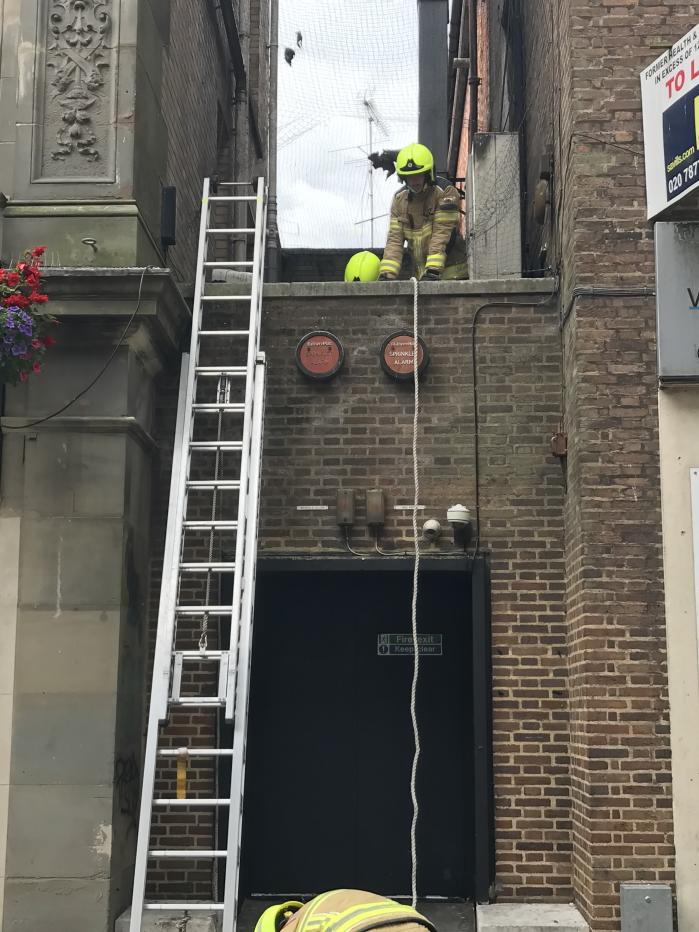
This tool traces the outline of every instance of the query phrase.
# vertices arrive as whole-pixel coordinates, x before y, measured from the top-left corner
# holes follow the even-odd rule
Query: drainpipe
[[[251,167],[249,157],[250,128],[249,123],[247,70],[249,62],[250,14],[250,0],[243,0],[239,5],[239,39],[243,68],[236,81],[235,100],[234,104],[236,132],[234,140],[234,173],[235,181],[242,182],[254,180],[250,177]],[[239,228],[249,227],[247,202],[234,202],[234,225]],[[245,234],[234,234],[234,258],[238,261],[245,261],[247,257],[247,240]]]
[[[269,46],[270,62],[269,81],[268,162],[268,205],[266,277],[269,282],[278,282],[280,275],[280,246],[277,215],[277,121],[278,117],[277,102],[278,80],[278,32],[279,0],[270,0],[270,39]]]
[[[464,57],[467,50],[467,39],[469,31],[469,23],[466,16],[466,4],[469,0],[460,0],[460,13],[458,19],[458,27],[454,22],[454,32],[459,29],[458,36],[454,35],[454,42],[450,42],[450,56],[451,66],[454,72],[447,168],[449,178],[455,178],[457,171],[457,163],[463,129],[464,109],[467,81],[471,59]]]
[[[478,73],[477,0],[469,0],[469,54],[470,62],[468,84],[470,91],[470,102],[468,126],[469,136],[469,146],[473,147],[473,139],[478,130],[478,88],[480,84]]]

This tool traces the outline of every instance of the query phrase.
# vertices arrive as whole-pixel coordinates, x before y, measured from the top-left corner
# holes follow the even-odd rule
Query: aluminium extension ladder
[[[143,911],[218,911],[222,932],[234,932],[236,921],[256,554],[260,464],[263,429],[265,361],[259,350],[266,221],[266,187],[261,177],[255,185],[204,181],[190,352],[182,367],[145,760],[130,924],[129,932],[141,932]],[[210,902],[144,902],[148,871],[173,859],[216,865],[225,858],[226,868],[224,893]],[[229,807],[227,847],[151,847],[152,812],[182,808],[192,812],[211,811],[215,821],[221,806]],[[201,747],[192,733],[188,747],[164,746],[163,729],[171,713],[182,708],[225,710],[226,722],[232,724],[232,747]],[[194,798],[186,791],[184,769],[191,758],[208,758],[214,767],[225,756],[232,764],[229,798]],[[251,272],[245,295],[207,293],[209,269],[242,267]],[[254,236],[253,261],[216,261],[211,249],[217,235]],[[177,793],[154,798],[157,763],[177,764]],[[254,209],[255,225],[213,226],[217,212],[225,208],[239,216],[247,201]],[[208,650],[208,619],[231,628],[227,649]],[[198,620],[201,626],[199,639],[186,642],[191,649],[177,647],[178,623],[184,629]],[[232,576],[231,604],[209,604],[223,599],[210,596],[211,589]],[[214,544],[226,533],[234,560],[213,559]],[[238,494],[237,520],[223,519],[225,496]],[[188,556],[191,540],[198,544],[199,559]],[[211,495],[196,511],[203,492]],[[236,475],[222,478],[225,466]],[[237,515],[234,497],[228,510]],[[199,556],[208,547],[208,560]],[[208,365],[212,355],[217,364]]]

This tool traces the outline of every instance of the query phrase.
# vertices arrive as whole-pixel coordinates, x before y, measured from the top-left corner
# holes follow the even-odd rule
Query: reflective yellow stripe
[[[390,901],[383,903],[374,903],[348,909],[339,915],[338,919],[333,923],[325,928],[325,932],[349,932],[354,926],[371,924],[376,921],[392,918],[414,917],[416,914],[412,907],[401,905]]]
[[[444,253],[440,253],[427,256],[426,263],[426,267],[429,268],[441,269],[444,268],[446,257]]]
[[[315,899],[312,906],[303,917],[297,928],[297,932],[304,932],[312,919],[317,915],[316,911],[322,903],[339,891],[334,890],[320,896]]]

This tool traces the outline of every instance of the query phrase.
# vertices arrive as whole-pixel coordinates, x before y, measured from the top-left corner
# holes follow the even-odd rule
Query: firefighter
[[[468,277],[467,254],[466,244],[459,231],[460,195],[456,188],[443,179],[435,176],[433,155],[426,146],[415,143],[400,150],[395,160],[396,173],[406,184],[394,196],[391,207],[388,237],[380,267],[379,280],[397,279],[402,264],[404,244],[406,240],[411,254],[416,277],[422,280],[463,279]]]
[[[348,262],[345,269],[344,278],[344,282],[371,282],[376,281],[379,275],[380,263],[378,256],[371,252],[367,251],[361,251],[353,255]]]
[[[369,892],[349,889],[339,889],[317,896],[304,905],[297,901],[289,901],[266,909],[258,921],[254,932],[336,932],[367,932],[380,928],[382,932],[437,932],[432,923],[411,907]]]

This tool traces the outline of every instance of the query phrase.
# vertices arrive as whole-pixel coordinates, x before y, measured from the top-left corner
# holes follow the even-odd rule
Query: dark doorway
[[[410,635],[412,573],[409,560],[388,569],[386,560],[372,571],[344,561],[343,568],[266,570],[263,561],[258,572],[246,774],[241,895],[307,895],[335,887],[355,887],[397,897],[410,893],[410,781],[413,741],[409,702],[413,667],[411,647],[381,635]],[[421,658],[417,707],[422,745],[418,784],[418,889],[421,896],[468,898],[474,894],[473,717],[471,577],[461,562],[452,570],[445,567],[420,573],[419,633],[427,639]]]

